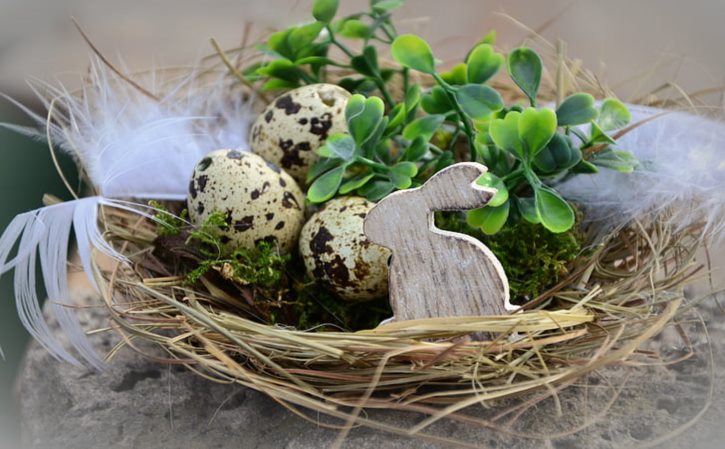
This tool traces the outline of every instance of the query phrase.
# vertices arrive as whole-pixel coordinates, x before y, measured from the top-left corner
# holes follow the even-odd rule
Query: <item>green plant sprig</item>
[[[610,97],[597,106],[592,95],[583,92],[570,95],[555,109],[537,103],[543,68],[541,57],[532,49],[524,47],[515,49],[505,56],[494,49],[496,32],[487,33],[468,53],[464,61],[443,72],[437,71],[435,55],[426,41],[413,34],[398,35],[391,18],[392,12],[403,4],[402,0],[371,0],[369,11],[335,19],[339,2],[335,0],[316,0],[312,8],[315,22],[281,31],[272,35],[261,48],[274,59],[245,71],[251,76],[264,81],[263,90],[294,88],[302,84],[327,81],[327,67],[342,67],[353,73],[336,82],[353,93],[346,109],[348,133],[331,136],[320,150],[321,160],[310,170],[308,200],[321,204],[337,195],[358,194],[375,202],[396,190],[418,186],[435,172],[457,161],[481,161],[490,171],[476,182],[481,185],[496,188],[498,192],[488,206],[468,212],[468,224],[488,234],[495,234],[506,224],[524,220],[556,233],[570,230],[575,220],[574,208],[555,190],[558,183],[577,175],[597,172],[601,167],[630,173],[639,163],[631,153],[614,149],[615,142],[606,132],[624,127],[630,120],[629,110],[619,101]],[[501,95],[489,83],[505,65],[508,75],[528,100],[528,105],[505,105]],[[376,45],[387,46],[399,68],[381,68]],[[412,70],[430,76],[435,85],[423,91],[418,85],[410,85],[409,75]],[[397,101],[390,93],[395,77],[403,77],[403,98]],[[327,56],[331,48],[337,48],[348,58],[347,62],[334,62]],[[362,41],[362,51],[357,55],[342,39]]]

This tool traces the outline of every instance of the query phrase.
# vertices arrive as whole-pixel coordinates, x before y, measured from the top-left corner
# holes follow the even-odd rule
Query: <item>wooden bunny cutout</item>
[[[393,250],[393,256],[389,271],[389,285],[390,299],[396,321],[433,317],[462,316],[505,315],[518,308],[510,304],[508,280],[500,263],[485,245],[473,237],[435,228],[433,211],[464,210],[482,207],[492,198],[496,190],[475,185],[475,180],[488,170],[485,166],[477,163],[457,163],[435,174],[421,187],[396,192],[381,200],[368,214],[364,223],[364,231],[370,241]]]

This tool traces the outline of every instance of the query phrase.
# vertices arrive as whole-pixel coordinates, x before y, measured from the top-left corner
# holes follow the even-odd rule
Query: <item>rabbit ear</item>
[[[427,206],[432,210],[467,210],[484,206],[495,194],[497,190],[476,185],[474,183],[479,177],[487,171],[487,167],[479,163],[465,162],[452,165],[435,174],[425,183],[421,189],[426,198]]]

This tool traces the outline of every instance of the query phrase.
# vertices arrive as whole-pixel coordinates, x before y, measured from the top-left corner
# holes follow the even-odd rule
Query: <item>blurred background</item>
[[[659,88],[660,95],[678,91],[691,93],[713,88],[712,93],[701,96],[702,103],[722,107],[724,98],[714,89],[725,84],[725,1],[629,0],[590,1],[550,0],[544,2],[532,0],[410,0],[397,14],[402,31],[419,33],[431,43],[437,56],[445,61],[460,61],[469,47],[493,28],[498,32],[498,44],[504,51],[522,43],[535,29],[550,42],[566,41],[569,57],[579,59],[624,100],[638,99]],[[309,20],[311,0],[216,0],[208,3],[195,0],[126,0],[122,2],[103,0],[0,0],[0,91],[37,110],[38,106],[24,80],[33,76],[48,81],[60,80],[73,88],[86,67],[89,51],[69,18],[75,17],[101,51],[114,61],[124,60],[130,72],[155,66],[186,65],[211,52],[209,37],[215,37],[227,48],[240,44],[245,24],[253,24],[250,37],[258,39],[274,29]],[[47,146],[0,129],[0,230],[18,213],[40,207],[44,192],[64,197],[65,190],[56,175]],[[0,434],[2,441],[12,441],[18,427],[12,411],[14,377],[28,339],[16,317],[11,277],[0,279],[0,363]],[[29,123],[20,111],[0,98],[0,122]],[[341,0],[343,12],[357,10],[368,1]],[[72,171],[72,162],[62,159],[63,169]]]

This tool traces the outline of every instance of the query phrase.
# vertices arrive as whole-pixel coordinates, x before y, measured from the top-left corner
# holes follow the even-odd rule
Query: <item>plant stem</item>
[[[390,169],[387,165],[376,162],[367,158],[360,156],[358,156],[354,158],[354,162],[361,163],[369,166],[375,168],[382,170],[387,171]]]
[[[475,160],[475,136],[472,125],[467,115],[463,111],[457,101],[453,93],[454,88],[444,81],[437,73],[433,73],[432,75],[436,81],[443,89],[445,91],[448,98],[462,122],[464,127],[464,130],[468,140],[470,152],[470,159],[471,161]]]
[[[354,57],[354,54],[341,42],[336,39],[334,34],[332,30],[329,25],[325,27],[328,32],[330,43],[334,45],[338,48],[350,58]]]

